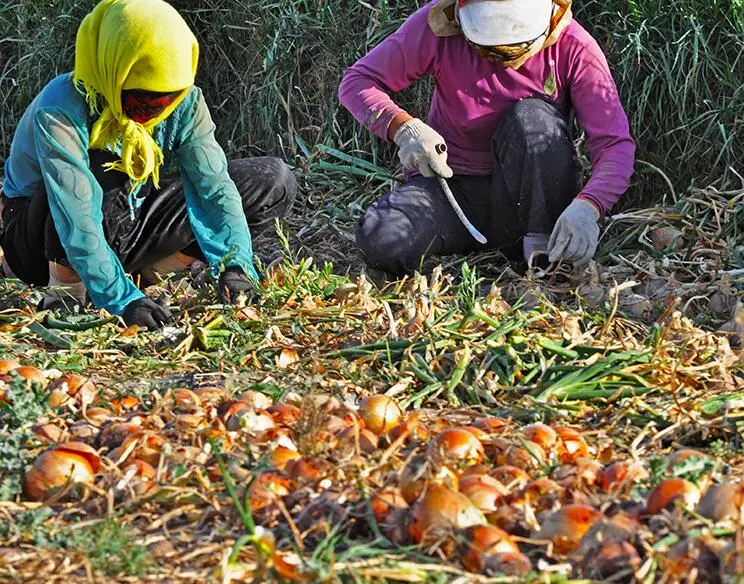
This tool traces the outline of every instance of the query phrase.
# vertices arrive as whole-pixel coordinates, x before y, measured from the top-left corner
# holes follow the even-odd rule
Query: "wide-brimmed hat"
[[[457,17],[463,34],[470,42],[485,46],[510,45],[531,41],[548,32],[553,12],[553,0],[457,0]]]

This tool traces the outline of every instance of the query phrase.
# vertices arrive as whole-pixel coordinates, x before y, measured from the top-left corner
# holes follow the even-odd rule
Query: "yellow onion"
[[[172,395],[175,405],[176,410],[183,412],[191,412],[201,407],[202,401],[200,397],[192,390],[185,388],[178,388],[173,390]]]
[[[508,426],[508,422],[502,418],[494,417],[486,417],[482,418],[479,418],[474,421],[472,425],[487,433],[488,435],[493,436],[503,433]]]
[[[691,482],[681,478],[670,478],[659,483],[651,492],[648,497],[646,508],[647,512],[652,515],[658,514],[678,502],[689,509],[693,509],[700,499],[700,490]]]
[[[245,403],[250,407],[256,410],[264,410],[272,405],[272,401],[270,397],[260,392],[249,390],[242,393],[238,401]]]
[[[494,460],[499,465],[506,465],[513,466],[527,470],[536,470],[543,466],[547,460],[545,452],[538,444],[528,441],[524,441],[523,445],[517,445],[513,444],[508,447],[505,452],[497,454]]]
[[[510,465],[501,465],[496,467],[489,472],[489,475],[496,479],[510,491],[522,488],[532,480],[529,474],[520,468]]]
[[[578,458],[588,458],[590,453],[586,442],[582,436],[574,429],[569,427],[560,427],[555,429],[559,439],[557,444],[556,451],[559,460],[565,464],[571,464]]]
[[[507,495],[507,491],[502,484],[492,477],[485,474],[483,475],[469,475],[460,479],[459,486],[460,492],[470,499],[473,504],[483,512],[487,514],[496,511],[502,500]]]
[[[481,463],[485,456],[483,445],[471,432],[462,428],[452,428],[439,433],[429,447],[432,459],[443,464],[450,464],[460,467],[468,466]]]
[[[744,511],[744,483],[726,483],[728,484],[714,485],[709,488],[698,504],[697,511],[702,516],[715,522],[727,520],[733,520],[738,521]]]
[[[120,414],[128,410],[131,410],[135,408],[139,405],[139,399],[133,396],[123,396],[123,397],[111,400],[110,405],[116,412]]]
[[[55,443],[60,442],[66,434],[65,430],[56,424],[46,422],[37,424],[33,428],[33,432],[36,437],[44,442]]]
[[[605,468],[599,473],[598,480],[600,488],[605,492],[611,494],[615,494],[627,488],[631,488],[633,484],[648,477],[648,474],[642,462],[618,461]]]
[[[533,567],[529,557],[518,551],[516,552],[508,552],[495,554],[485,559],[483,572],[488,575],[500,574],[508,577],[521,576],[525,576],[532,572]]]
[[[269,457],[271,464],[280,470],[284,470],[289,462],[301,458],[301,455],[296,451],[281,445],[273,449]]]
[[[77,442],[67,442],[56,446],[42,454],[25,474],[23,487],[26,497],[33,501],[39,501],[47,498],[69,483],[73,485],[93,485],[95,475],[100,469],[100,458],[97,452],[85,443]]]
[[[401,409],[393,399],[384,395],[372,395],[364,400],[360,405],[359,414],[363,420],[366,428],[379,436],[387,433],[401,423],[403,416]]]
[[[266,409],[266,410],[272,417],[277,426],[282,426],[290,428],[294,426],[299,420],[301,416],[301,412],[299,408],[290,404],[275,404]]]
[[[694,572],[703,577],[719,573],[720,564],[719,555],[716,549],[718,545],[714,540],[697,537],[690,537],[681,541],[665,554],[661,555],[659,559],[659,564],[663,572],[663,581],[672,582],[689,581],[689,576]]]
[[[415,543],[428,543],[437,539],[437,535],[441,535],[442,531],[457,530],[486,523],[485,517],[466,496],[441,485],[435,484],[429,484],[425,492],[413,508],[412,519],[408,532]]]
[[[122,468],[122,472],[124,476],[123,479],[127,487],[133,490],[137,496],[142,496],[146,494],[155,486],[154,482],[157,472],[153,466],[143,460],[135,459]]]
[[[526,486],[522,490],[519,494],[509,499],[512,504],[519,504],[532,506],[535,512],[551,509],[561,500],[564,494],[564,488],[554,481],[547,478],[543,477],[532,481]]]
[[[14,359],[0,359],[0,375],[7,375],[12,371],[17,369],[21,367],[21,363]]]
[[[404,498],[400,489],[393,487],[386,487],[378,491],[372,496],[370,500],[372,511],[378,524],[384,523],[393,512],[399,509],[404,509],[408,507],[408,503]]]
[[[326,461],[315,457],[303,457],[288,462],[285,467],[285,471],[291,480],[297,482],[316,482],[331,474],[333,470],[333,466]]]
[[[346,453],[350,449],[356,449],[358,435],[359,451],[363,454],[370,454],[378,449],[378,436],[366,428],[358,430],[352,426],[348,426],[338,434],[339,446],[345,449]]]
[[[525,426],[522,431],[526,439],[539,445],[545,453],[550,453],[557,442],[557,434],[555,430],[546,424],[538,423]]]
[[[95,426],[101,426],[105,423],[110,420],[113,415],[112,412],[105,408],[99,407],[90,407],[85,412],[85,416],[86,420]]]
[[[552,542],[555,550],[560,554],[568,554],[579,548],[581,540],[595,522],[601,520],[602,514],[591,506],[579,504],[571,504],[564,506],[550,514],[542,523],[540,530],[533,534],[533,538]]]
[[[429,437],[429,432],[421,422],[419,414],[415,413],[410,413],[404,421],[397,425],[389,432],[388,437],[389,441],[393,442],[397,440],[405,433],[406,437],[405,441],[408,443],[416,441],[426,442]]]
[[[290,494],[291,490],[291,484],[289,479],[282,473],[274,471],[267,471],[259,474],[251,484],[249,488],[248,500],[253,511],[260,511],[267,507],[274,505],[276,501]]]
[[[48,381],[46,377],[43,372],[39,369],[35,367],[31,366],[22,366],[13,370],[13,373],[17,374],[30,383],[36,382],[45,385]]]
[[[408,503],[412,504],[417,500],[428,484],[441,484],[447,486],[452,489],[457,490],[459,486],[459,482],[457,474],[448,467],[434,464],[427,460],[426,455],[418,455],[411,458],[403,468],[400,474],[399,483],[403,496]]]
[[[622,572],[630,571],[635,572],[640,566],[641,560],[636,548],[627,541],[616,542],[608,541],[600,544],[598,548],[584,558],[584,573],[595,580],[606,580]]]
[[[457,550],[465,568],[473,572],[481,572],[484,568],[486,560],[491,556],[503,553],[519,553],[519,548],[508,533],[497,527],[488,524],[484,525],[476,525],[466,528],[460,535]]]
[[[212,405],[217,404],[225,397],[225,390],[222,388],[214,386],[204,386],[194,390],[195,395],[196,394],[203,404],[208,404]]]

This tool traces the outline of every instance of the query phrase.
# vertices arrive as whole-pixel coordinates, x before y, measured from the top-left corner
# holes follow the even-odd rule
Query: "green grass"
[[[198,82],[204,89],[218,127],[218,138],[232,155],[274,152],[293,162],[300,152],[294,136],[299,135],[308,145],[323,143],[350,152],[362,152],[375,162],[395,165],[390,147],[369,136],[337,102],[336,91],[344,69],[399,26],[419,4],[413,1],[347,2],[340,0],[243,1],[209,0],[173,2],[197,32],[203,50]],[[730,168],[738,165],[737,153],[741,152],[744,99],[744,3],[740,0],[708,0],[605,2],[590,0],[576,3],[577,18],[593,33],[608,56],[639,145],[638,158],[663,170],[680,191],[694,180],[704,185],[720,177],[736,179]],[[15,124],[32,98],[53,75],[71,69],[76,25],[95,2],[76,3],[68,0],[47,3],[10,2],[0,9],[0,164],[7,155]],[[668,188],[656,171],[641,161],[630,201],[648,203],[659,200]],[[426,80],[399,96],[402,104],[417,115],[424,115],[428,106],[430,85]]]

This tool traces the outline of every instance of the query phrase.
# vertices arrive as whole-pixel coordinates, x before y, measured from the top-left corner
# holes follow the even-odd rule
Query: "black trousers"
[[[542,99],[520,100],[508,111],[494,132],[491,143],[493,166],[492,176],[474,176],[456,175],[448,181],[455,197],[468,218],[489,240],[485,246],[476,242],[459,220],[436,179],[418,176],[385,196],[370,207],[360,220],[357,231],[357,242],[361,255],[369,266],[397,277],[416,271],[426,256],[465,253],[488,249],[501,249],[508,257],[521,258],[523,236],[527,233],[550,233],[559,216],[579,192],[579,174],[567,121],[557,108]]]
[[[178,252],[200,259],[204,259],[189,223],[182,183],[178,175],[161,178],[159,190],[149,181],[137,195],[144,198],[132,221],[128,200],[127,176],[117,171],[103,172],[102,164],[114,160],[113,154],[101,151],[89,151],[91,168],[103,191],[103,226],[106,240],[121,262],[126,272],[135,273],[157,261]],[[46,285],[49,279],[48,261],[70,266],[51,215],[46,192],[42,190],[27,198],[4,198],[3,231],[0,242],[9,265],[17,277],[29,284]],[[243,207],[250,227],[254,228],[289,212],[296,196],[297,182],[291,170],[279,159],[266,157],[236,160],[228,162],[228,171],[242,197]]]

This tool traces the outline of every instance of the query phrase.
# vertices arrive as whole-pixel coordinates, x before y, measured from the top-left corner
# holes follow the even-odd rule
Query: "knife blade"
[[[445,178],[437,176],[439,183],[455,212],[460,220],[470,233],[479,243],[483,244],[487,243],[487,239],[468,219],[456,200]]]

